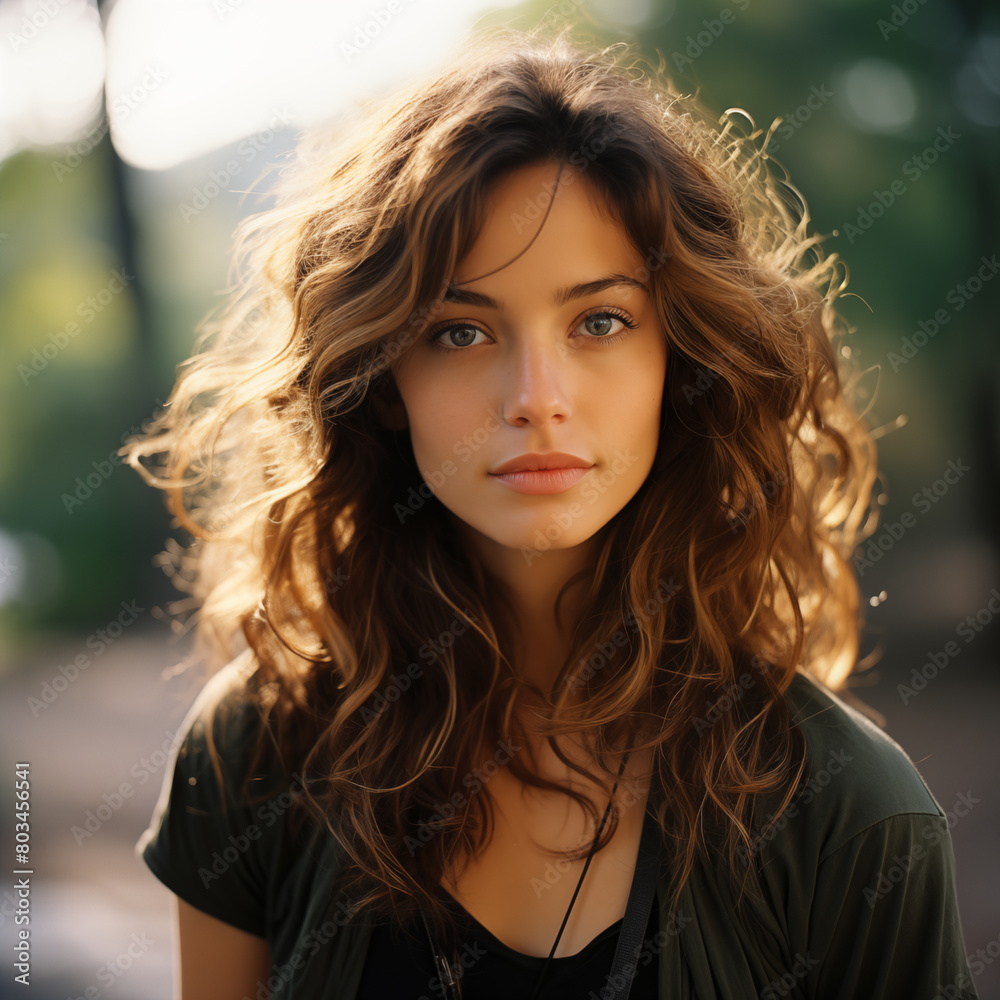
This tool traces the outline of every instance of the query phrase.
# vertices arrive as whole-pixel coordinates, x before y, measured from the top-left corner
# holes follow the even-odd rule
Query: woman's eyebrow
[[[621,286],[640,289],[648,294],[648,288],[634,277],[621,273],[614,273],[591,281],[579,283],[557,290],[553,298],[556,305],[563,305],[573,299],[595,294],[608,288]],[[443,297],[444,302],[478,306],[499,311],[504,311],[504,303],[484,293],[463,289],[450,283]]]

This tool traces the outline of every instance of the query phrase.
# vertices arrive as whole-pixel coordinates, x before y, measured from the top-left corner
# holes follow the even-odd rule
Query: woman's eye
[[[634,329],[637,324],[624,315],[615,311],[604,310],[588,314],[581,322],[578,328],[582,328],[592,336],[586,339],[617,340],[623,335],[621,328]]]
[[[577,330],[584,330],[584,339],[591,339],[604,342],[614,342],[625,338],[624,329],[632,330],[638,325],[626,315],[615,310],[600,310],[591,313],[584,317],[577,326]],[[429,338],[432,346],[438,349],[452,352],[489,342],[484,333],[477,327],[468,323],[455,323],[435,331]],[[476,339],[481,335],[483,339]]]
[[[431,339],[432,345],[444,350],[452,350],[472,346],[475,342],[476,335],[483,332],[474,326],[463,324],[456,324],[444,328],[436,332]]]

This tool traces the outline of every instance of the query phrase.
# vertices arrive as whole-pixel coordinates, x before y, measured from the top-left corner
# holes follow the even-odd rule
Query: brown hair
[[[341,842],[349,862],[346,886],[363,894],[357,903],[409,923],[424,906],[441,929],[449,922],[433,893],[448,862],[490,839],[493,819],[489,796],[469,791],[483,734],[519,744],[514,704],[525,689],[511,662],[512,620],[490,590],[488,572],[460,547],[415,463],[407,434],[382,425],[377,402],[397,399],[389,367],[426,327],[454,271],[476,238],[493,181],[514,168],[549,159],[574,163],[599,190],[640,253],[659,252],[648,286],[670,345],[657,458],[644,485],[607,526],[568,657],[551,694],[550,746],[569,765],[551,734],[591,734],[597,780],[610,789],[620,747],[656,748],[651,802],[674,863],[674,902],[716,823],[740,889],[754,883],[746,859],[754,802],[766,792],[787,805],[804,770],[803,743],[782,696],[799,667],[837,689],[857,661],[861,607],[850,553],[871,530],[870,495],[876,472],[874,443],[851,398],[855,381],[834,301],[846,283],[845,271],[807,230],[808,215],[798,193],[771,169],[757,132],[741,134],[735,115],[716,124],[622,42],[600,51],[557,34],[483,31],[445,71],[376,104],[346,137],[321,128],[306,135],[274,207],[244,222],[238,245],[239,278],[224,312],[206,327],[150,433],[121,449],[193,537],[177,577],[201,604],[196,639],[216,666],[235,655],[240,632],[258,662],[254,684],[265,720],[259,751],[273,740],[287,767],[306,774],[309,804]],[[533,786],[558,789],[512,755],[511,772]],[[621,632],[629,638],[621,653],[596,658],[608,645]],[[137,459],[165,455],[157,476]],[[597,820],[588,798],[563,789]],[[434,835],[412,849],[417,827]]]

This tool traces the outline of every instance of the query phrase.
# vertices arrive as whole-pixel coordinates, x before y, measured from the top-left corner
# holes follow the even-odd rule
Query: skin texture
[[[178,947],[174,952],[178,956],[174,979],[176,1000],[239,1000],[257,995],[258,982],[266,982],[272,974],[269,947],[265,939],[248,933],[206,914],[174,896]]]
[[[592,558],[599,533],[636,493],[650,472],[657,448],[667,350],[665,335],[643,280],[649,280],[642,256],[585,175],[570,164],[564,168],[547,219],[541,221],[560,168],[553,160],[515,170],[498,182],[491,195],[485,226],[452,280],[465,291],[490,295],[501,307],[449,301],[418,343],[392,370],[404,410],[388,415],[397,427],[408,426],[417,465],[470,547],[504,583],[517,611],[523,645],[521,669],[546,692],[568,647],[568,632],[555,621],[554,602],[560,587]],[[525,453],[568,452],[595,464],[581,480],[563,493],[525,496],[509,489],[489,473],[500,464]],[[560,302],[557,291],[614,274],[634,280]],[[605,312],[621,311],[635,329]]]

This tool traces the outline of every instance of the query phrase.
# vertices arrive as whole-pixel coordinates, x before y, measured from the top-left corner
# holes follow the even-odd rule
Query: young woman
[[[123,449],[195,539],[178,576],[202,603],[197,639],[218,671],[195,703],[141,856],[176,896],[182,1000],[253,998],[587,997],[816,998],[975,996],[962,946],[948,821],[902,749],[837,694],[857,661],[861,604],[849,557],[874,526],[868,501],[876,470],[873,439],[855,410],[835,298],[844,285],[835,259],[823,253],[790,186],[774,181],[756,138],[714,126],[656,75],[622,63],[625,46],[596,53],[541,33],[485,32],[441,75],[379,105],[340,143],[317,131],[305,140],[276,207],[247,223],[240,285],[182,373],[154,430]],[[138,459],[164,455],[155,471]]]

